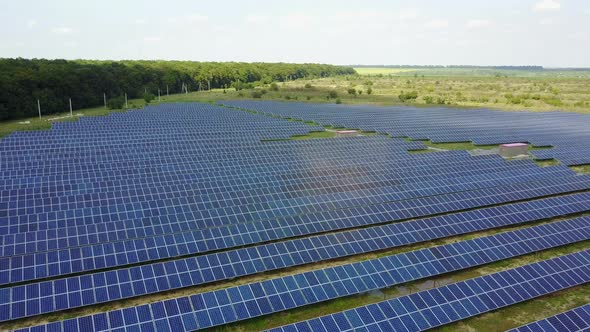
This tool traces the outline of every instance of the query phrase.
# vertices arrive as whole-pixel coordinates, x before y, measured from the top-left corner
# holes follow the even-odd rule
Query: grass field
[[[545,70],[541,72],[516,70],[468,69],[434,68],[430,69],[396,68],[358,68],[359,75],[312,79],[302,79],[278,84],[278,91],[272,91],[269,86],[260,86],[255,89],[238,91],[234,89],[193,92],[162,97],[162,102],[185,102],[190,101],[213,102],[217,100],[240,99],[252,99],[323,103],[363,104],[382,105],[406,105],[422,107],[441,107],[486,108],[513,111],[553,111],[557,110],[590,114],[590,71]],[[45,119],[69,115],[65,112],[46,116],[41,120],[34,118],[4,122],[0,124],[0,137],[16,130],[33,130],[50,128],[50,123]],[[101,107],[91,109],[75,110],[75,114],[90,116],[104,115],[111,112]],[[130,107],[142,107],[145,103],[142,99],[130,100]],[[402,101],[400,95],[414,92],[417,97]],[[327,98],[330,92],[335,93],[337,97]]]

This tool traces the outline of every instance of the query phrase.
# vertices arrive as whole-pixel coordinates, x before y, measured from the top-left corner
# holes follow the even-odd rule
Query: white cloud
[[[262,15],[252,14],[251,15],[247,15],[244,20],[248,24],[265,24],[269,22],[270,21],[270,17],[266,15]]]
[[[491,20],[483,19],[472,19],[467,22],[466,27],[469,28],[475,29],[480,28],[484,28],[489,27],[493,25],[493,23]]]
[[[420,11],[417,9],[409,8],[411,9],[405,9],[400,11],[398,15],[399,19],[414,19],[419,17],[420,15]]]
[[[194,14],[190,14],[192,15],[187,15],[176,17],[172,17],[168,18],[168,23],[175,24],[183,24],[188,25],[199,24],[207,22],[209,19],[209,17],[204,15]]]
[[[301,30],[308,29],[313,22],[313,17],[309,15],[296,13],[284,16],[280,18],[280,24],[285,28],[293,30]]]
[[[445,28],[449,26],[449,22],[446,20],[439,19],[435,19],[428,22],[425,25],[426,28],[437,29]]]
[[[161,41],[162,39],[161,37],[157,36],[147,36],[143,38],[143,41],[147,43],[156,43]]]
[[[37,20],[33,19],[29,19],[26,23],[27,28],[31,29],[35,27],[38,23]]]
[[[536,3],[535,3],[534,7],[533,7],[535,11],[552,11],[559,10],[561,7],[559,0],[542,0]]]
[[[555,20],[552,18],[544,18],[539,21],[540,26],[541,25],[551,25],[555,23]]]
[[[209,19],[209,17],[204,15],[200,15],[196,14],[197,15],[189,15],[185,16],[185,20],[189,23],[198,23],[207,22]]]
[[[51,32],[55,34],[63,35],[72,33],[73,31],[71,28],[67,27],[56,27],[51,29]]]

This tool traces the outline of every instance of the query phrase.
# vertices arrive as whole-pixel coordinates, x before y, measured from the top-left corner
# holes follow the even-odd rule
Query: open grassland
[[[395,68],[358,68],[359,75],[352,75],[312,79],[301,79],[282,83],[268,84],[238,91],[232,88],[177,94],[162,97],[161,102],[188,102],[192,101],[209,102],[232,99],[252,99],[323,103],[364,104],[381,105],[408,105],[422,107],[488,108],[511,111],[553,111],[557,110],[590,114],[590,71],[556,70],[533,71],[513,70],[433,68],[429,69]],[[62,114],[44,115],[42,120],[34,118],[9,121],[0,123],[0,138],[16,130],[29,130],[48,129],[50,125],[49,118],[62,117],[69,115],[66,111]],[[89,109],[75,110],[75,114],[90,116],[104,115],[110,112],[102,106]],[[129,102],[130,108],[142,108],[146,103],[141,99],[134,99]],[[57,121],[70,120],[66,118]]]

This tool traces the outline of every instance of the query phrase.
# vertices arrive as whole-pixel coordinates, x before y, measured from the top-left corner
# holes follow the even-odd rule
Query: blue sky
[[[225,1],[179,0],[157,1],[113,0],[90,1],[74,0],[28,1],[0,0],[0,57],[88,59],[175,59],[205,61],[227,61],[316,62],[342,64],[460,64],[483,65],[541,65],[553,67],[590,67],[590,0],[512,0],[481,1],[451,0],[445,1],[327,0],[270,1],[264,0]]]

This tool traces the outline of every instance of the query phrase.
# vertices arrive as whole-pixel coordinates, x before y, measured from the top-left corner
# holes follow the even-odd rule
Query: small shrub
[[[244,96],[242,92],[239,92],[238,95],[238,97],[243,97]]]
[[[353,95],[353,96],[357,94],[357,90],[353,88],[350,88],[347,90],[348,94]]]
[[[372,88],[370,87],[368,87],[366,93],[368,94],[366,95],[371,95],[372,93]]]
[[[310,96],[306,96],[306,100],[308,100],[308,101],[312,99],[312,97]]]
[[[310,89],[314,87],[310,84],[312,83],[306,83],[304,87],[307,89]]]
[[[424,100],[426,104],[434,104],[434,97],[430,96],[424,96],[423,99]]]
[[[404,93],[403,90],[400,95],[398,97],[400,100],[401,101],[405,103],[405,102],[410,101],[417,99],[418,95],[419,94],[415,91],[408,92]]]
[[[362,95],[363,91],[364,90],[359,90],[357,91],[358,95]]]
[[[284,97],[286,100],[291,100],[291,96],[287,95]]]
[[[562,106],[563,104],[563,102],[558,98],[547,98],[543,100],[546,104],[553,106]]]
[[[123,96],[119,96],[119,97],[112,98],[107,101],[107,107],[110,109],[121,109],[123,108],[125,104],[125,100]]]
[[[336,103],[337,104],[341,104],[342,102],[340,98],[336,98],[335,104]]]
[[[279,87],[278,84],[277,84],[274,82],[270,84],[270,90],[273,91],[279,91]]]
[[[155,98],[154,94],[147,92],[149,93],[145,93],[143,97],[144,101],[148,104],[155,99]]]
[[[328,97],[328,99],[333,98],[337,98],[338,96],[337,92],[335,90],[330,90],[332,91],[329,91],[327,99]]]
[[[253,97],[251,98],[255,98],[257,99],[262,98],[263,93],[260,91],[252,91],[251,96]]]

